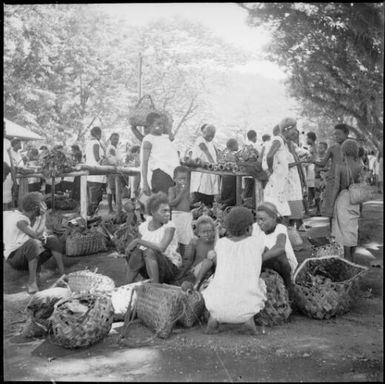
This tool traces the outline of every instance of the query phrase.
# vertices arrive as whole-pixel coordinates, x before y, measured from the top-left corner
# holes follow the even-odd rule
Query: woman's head
[[[273,203],[268,202],[264,202],[258,206],[256,214],[257,216],[257,222],[263,232],[267,233],[273,230],[277,224],[279,217],[279,213],[276,207]]]
[[[147,213],[152,216],[154,220],[162,224],[166,224],[170,218],[170,208],[168,199],[167,195],[162,192],[157,192],[159,193],[154,194],[148,199],[147,204]]]
[[[225,217],[224,223],[227,231],[233,236],[242,236],[248,233],[250,234],[251,232],[252,225],[254,221],[252,212],[248,209],[244,207],[234,207]]]
[[[113,132],[115,133],[112,133],[110,137],[110,141],[113,146],[117,146],[119,142],[119,137],[120,139],[119,133]]]
[[[216,130],[215,126],[214,126],[210,124],[205,124],[201,127],[202,135],[205,140],[209,142],[212,141],[215,136]]]
[[[206,215],[201,215],[198,219],[196,223],[196,233],[199,238],[208,243],[214,241],[215,239],[215,225],[214,220],[210,217]]]
[[[341,149],[343,156],[343,157],[347,158],[358,159],[359,155],[359,149],[358,145],[356,141],[351,139],[346,139],[342,144]]]
[[[26,194],[22,200],[21,205],[22,210],[26,213],[27,213],[29,217],[36,217],[40,215],[45,212],[46,208],[46,205],[44,201],[43,196],[40,192],[31,192],[27,194]]]
[[[146,119],[146,126],[148,129],[150,134],[156,135],[158,136],[163,134],[165,130],[164,127],[164,119],[162,115],[160,113],[156,112],[152,112],[150,113],[149,113]]]
[[[279,124],[279,127],[280,131],[285,138],[290,139],[294,139],[295,132],[297,125],[297,120],[291,117],[286,117],[288,118],[284,118]]]
[[[91,129],[91,135],[96,138],[100,140],[101,138],[101,128],[97,126],[96,126]]]

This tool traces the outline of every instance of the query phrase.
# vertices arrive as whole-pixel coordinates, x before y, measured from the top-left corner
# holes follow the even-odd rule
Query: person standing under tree
[[[306,181],[308,189],[308,205],[311,209],[315,204],[315,163],[310,163],[305,165],[306,169]],[[316,141],[317,138],[315,132],[308,132],[306,136],[306,144],[308,145],[309,159],[311,161],[315,161],[317,156],[317,152]]]
[[[336,167],[342,163],[341,145],[348,138],[349,132],[349,126],[345,124],[337,124],[334,128],[334,135],[336,142],[335,144],[329,147],[323,160],[321,161],[313,161],[314,164],[322,168],[326,166],[329,160],[331,160],[330,169],[326,177],[326,185],[324,194],[324,198],[321,205],[321,215],[324,216],[329,217],[330,221],[330,227],[332,224],[332,219],[334,206],[333,193],[334,188]]]
[[[103,175],[89,175],[87,177],[88,205],[88,215],[91,216],[95,213],[99,205],[103,198],[103,188],[107,178]],[[88,141],[86,147],[86,165],[100,165],[102,161],[105,157],[104,148],[100,142],[102,133],[100,127],[95,126],[91,130],[91,140]]]
[[[328,171],[328,164],[324,168],[318,167],[320,166],[315,165],[315,198],[316,212],[316,216],[321,216],[320,209],[320,203],[323,198],[325,186],[325,177]],[[318,151],[317,156],[315,160],[318,161],[323,161],[324,157],[325,157],[328,146],[327,142],[320,142],[318,146]]]

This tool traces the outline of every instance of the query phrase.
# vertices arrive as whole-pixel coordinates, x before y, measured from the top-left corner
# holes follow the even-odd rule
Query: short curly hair
[[[353,157],[351,158],[357,159],[359,156],[359,149],[358,145],[356,141],[351,139],[346,139],[341,146],[341,148],[342,154],[348,157]]]
[[[200,225],[204,224],[208,224],[212,226],[213,229],[215,229],[215,223],[213,219],[210,216],[206,215],[201,215],[197,220],[195,226],[197,233],[199,230]]]
[[[22,200],[21,203],[21,208],[26,212],[30,212],[35,210],[35,209],[40,207],[40,204],[43,200],[43,195],[39,192],[31,192],[27,194],[26,194]]]
[[[254,218],[252,212],[248,209],[244,207],[233,207],[229,213],[225,218],[225,227],[230,234],[234,236],[241,236],[246,234],[248,227],[254,223]]]
[[[152,215],[159,208],[161,204],[169,204],[169,202],[168,198],[166,194],[162,192],[158,192],[158,193],[151,195],[147,202],[146,206],[147,210],[147,214]]]

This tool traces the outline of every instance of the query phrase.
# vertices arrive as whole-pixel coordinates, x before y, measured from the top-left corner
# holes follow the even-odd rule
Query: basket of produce
[[[174,287],[164,284],[147,283],[142,285],[137,288],[137,302],[136,309],[138,318],[148,327],[152,329],[160,338],[168,338],[176,321],[180,318],[183,313],[183,306],[181,298],[182,292]]]
[[[72,230],[67,234],[66,241],[66,256],[78,256],[94,254],[100,252],[107,251],[106,241],[105,237],[101,235],[99,231],[95,228],[89,229],[79,227]]]
[[[306,259],[298,268],[294,275],[294,299],[297,306],[301,312],[310,317],[317,319],[328,319],[334,316],[340,315],[349,311],[353,302],[356,298],[360,280],[369,268],[351,262],[337,256],[324,256],[322,257]]]
[[[149,113],[154,112],[158,112],[156,109],[152,99],[150,95],[145,95],[140,98],[136,105],[130,109],[129,114],[129,123],[133,126],[146,126],[146,120]]]
[[[93,294],[92,293],[74,295],[69,298],[63,299],[56,303],[51,319],[53,338],[53,342],[67,348],[72,348],[87,347],[98,342],[108,335],[112,325],[113,319],[113,306],[110,298],[106,295]]]
[[[312,253],[311,257],[315,258],[319,257],[328,256],[337,256],[343,258],[344,256],[344,249],[342,245],[332,240],[329,240],[331,241],[327,244],[322,245],[318,246],[312,246]]]
[[[110,292],[115,289],[115,284],[113,280],[107,276],[86,270],[69,273],[66,277],[66,281],[68,285],[72,292],[80,293],[89,292],[93,292],[103,293]]]
[[[265,303],[265,307],[254,317],[255,321],[258,325],[269,326],[281,325],[287,321],[292,311],[289,300],[289,295],[282,278],[275,270],[267,269],[261,273],[261,277],[264,281],[266,285],[266,291],[267,299]]]
[[[27,310],[28,316],[22,332],[23,336],[28,338],[45,336],[49,331],[51,327],[51,320],[50,318],[54,310],[54,306],[59,300],[70,297],[71,293],[70,289],[68,288],[55,287],[38,292],[32,296],[27,306]]]
[[[47,153],[41,160],[39,165],[41,166],[43,175],[47,178],[51,178],[55,177],[60,176],[64,173],[68,173],[74,170],[75,165],[74,161],[69,154],[62,150],[58,149],[53,149]]]

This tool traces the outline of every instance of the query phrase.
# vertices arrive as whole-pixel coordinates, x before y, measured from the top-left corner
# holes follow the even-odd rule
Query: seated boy
[[[192,226],[193,217],[190,208],[191,201],[190,198],[190,186],[188,182],[188,174],[189,170],[183,166],[177,166],[174,171],[174,178],[175,186],[170,187],[168,193],[169,203],[172,210],[172,220],[176,228],[176,234],[180,252],[183,256],[186,247],[190,243],[194,236]]]
[[[202,267],[207,260],[208,254],[210,251],[214,249],[216,237],[215,223],[211,217],[203,215],[196,221],[196,231],[197,237],[194,237],[186,248],[183,257],[182,255],[183,262],[181,270],[177,280],[183,281],[185,280],[193,282],[197,285],[202,281],[206,274],[206,272],[202,274]]]
[[[8,263],[16,270],[29,270],[28,293],[32,294],[39,290],[37,283],[37,273],[40,269],[41,265],[49,259],[53,255],[57,263],[61,275],[64,275],[64,267],[62,257],[64,250],[64,244],[60,242],[56,236],[47,236],[45,229],[45,214],[46,206],[43,200],[43,195],[38,192],[31,192],[24,197],[21,204],[21,213],[19,210],[3,212],[4,227],[3,231],[4,237],[4,256]]]

